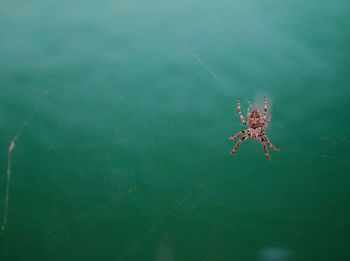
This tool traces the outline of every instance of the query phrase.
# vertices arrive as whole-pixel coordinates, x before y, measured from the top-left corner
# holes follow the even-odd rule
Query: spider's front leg
[[[236,134],[236,136],[233,136],[233,134],[230,138],[230,141],[234,141],[236,139],[241,135],[248,132],[248,130],[243,130],[245,131],[241,131]]]
[[[280,151],[280,149],[275,148],[269,140],[265,134],[263,137],[263,138],[273,150],[278,151]]]
[[[268,159],[268,160],[272,160],[271,159],[268,152],[265,142],[261,140],[261,142],[263,146],[265,154]]]
[[[246,140],[249,136],[248,134],[244,136],[237,142],[237,143],[233,150],[232,150],[231,154],[234,154],[237,150],[241,143]]]
[[[240,116],[242,123],[242,124],[246,125],[249,123],[245,121],[241,111],[240,104],[240,100],[238,100],[238,112]]]

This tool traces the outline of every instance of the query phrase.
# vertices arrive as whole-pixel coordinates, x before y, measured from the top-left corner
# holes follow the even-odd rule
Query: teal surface
[[[25,1],[2,1],[0,12],[0,160],[1,164],[0,193],[0,220],[2,226],[6,215],[6,189],[9,188],[7,222],[0,232],[0,260],[143,260],[170,261],[202,260],[275,261],[279,252],[287,251],[294,257],[287,260],[349,260],[350,223],[349,160],[350,137],[349,110],[350,26],[348,1],[205,1],[194,0],[184,1],[66,1]],[[262,107],[264,94],[268,97],[269,110],[273,115],[266,134],[280,152],[270,150],[271,162],[266,159],[261,144],[249,138],[234,155],[229,155],[234,146],[227,138],[245,128],[241,123],[237,111],[237,100],[241,98],[244,115],[250,105]],[[9,166],[11,173],[9,187],[6,172]],[[9,156],[8,149],[14,139],[15,146]]]

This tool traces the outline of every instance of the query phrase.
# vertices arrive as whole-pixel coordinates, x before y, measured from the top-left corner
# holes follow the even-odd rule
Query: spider
[[[241,131],[234,136],[233,135],[230,137],[230,141],[233,141],[243,134],[247,134],[239,139],[239,140],[234,148],[231,153],[232,154],[236,152],[242,142],[249,138],[258,140],[262,143],[266,157],[271,160],[266,146],[266,142],[274,151],[281,151],[274,147],[269,140],[264,132],[268,125],[272,117],[271,112],[268,119],[266,122],[267,110],[267,101],[265,95],[264,100],[264,114],[262,119],[261,114],[258,109],[253,109],[248,115],[248,122],[245,121],[241,111],[240,104],[240,100],[238,100],[238,112],[242,122],[244,125],[248,125],[250,126],[247,130]]]

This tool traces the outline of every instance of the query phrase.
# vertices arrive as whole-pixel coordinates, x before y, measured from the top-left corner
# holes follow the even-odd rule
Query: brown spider
[[[271,161],[265,142],[275,151],[281,151],[274,147],[269,140],[264,132],[268,125],[272,117],[271,112],[268,119],[266,123],[267,109],[267,101],[265,95],[264,100],[264,112],[263,119],[261,118],[261,114],[258,109],[253,109],[253,111],[248,114],[248,122],[245,121],[241,111],[240,104],[240,100],[238,100],[238,112],[240,116],[241,120],[244,125],[250,125],[249,129],[240,132],[235,136],[232,135],[230,138],[230,141],[233,141],[243,134],[247,134],[239,140],[234,148],[231,153],[232,154],[236,152],[242,142],[246,140],[249,136],[251,139],[255,139],[259,140],[262,144],[265,152],[266,157]]]

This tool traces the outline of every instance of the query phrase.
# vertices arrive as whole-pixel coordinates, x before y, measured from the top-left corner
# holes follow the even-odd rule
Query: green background
[[[300,0],[230,1],[189,0],[169,1],[129,1],[123,0],[85,1],[24,1],[1,1],[0,16],[0,156],[1,167],[0,190],[0,217],[3,222],[8,150],[11,141],[18,134],[13,152],[7,224],[5,230],[0,232],[0,260],[234,260],[243,261],[258,260],[258,252],[269,247],[288,249],[297,260],[350,260],[349,123],[350,1],[304,1]],[[229,136],[245,128],[241,123],[236,109],[238,98],[242,99],[242,110],[246,116],[250,103],[261,109],[264,94],[268,97],[272,121],[266,132],[270,140],[281,152],[270,151],[271,161],[266,160],[261,144],[249,138],[234,155],[229,155],[235,144],[228,141]]]

